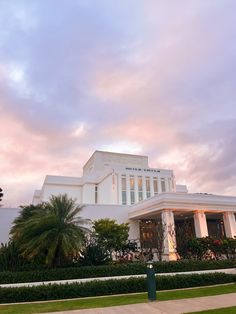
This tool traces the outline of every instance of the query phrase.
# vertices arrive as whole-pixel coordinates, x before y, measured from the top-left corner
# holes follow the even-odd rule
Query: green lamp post
[[[151,301],[156,301],[156,284],[155,271],[153,265],[154,264],[150,261],[148,262],[147,263],[147,278],[148,296],[148,300]]]

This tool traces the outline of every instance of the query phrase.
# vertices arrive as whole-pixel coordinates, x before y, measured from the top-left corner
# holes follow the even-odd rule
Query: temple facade
[[[181,240],[177,233],[184,228],[194,236],[199,237],[213,236],[218,237],[236,237],[236,197],[199,193],[188,193],[186,185],[177,185],[173,170],[154,168],[149,167],[147,156],[124,154],[99,151],[95,151],[83,168],[83,177],[47,176],[41,189],[34,192],[33,204],[48,201],[51,195],[55,195],[67,193],[69,197],[75,198],[78,204],[84,204],[83,216],[93,220],[103,218],[115,219],[119,222],[130,222],[130,240],[138,241],[143,248],[155,248],[155,239],[157,235],[158,221],[162,223],[164,230],[164,241],[163,260],[176,260],[176,243]]]

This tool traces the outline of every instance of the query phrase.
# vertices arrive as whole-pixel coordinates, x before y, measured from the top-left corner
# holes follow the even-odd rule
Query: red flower
[[[222,241],[220,240],[215,240],[214,239],[213,244],[218,246],[222,244]]]

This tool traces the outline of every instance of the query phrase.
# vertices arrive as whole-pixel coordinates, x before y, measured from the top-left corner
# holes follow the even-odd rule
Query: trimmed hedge
[[[63,299],[105,295],[120,294],[139,292],[143,292],[147,291],[146,282],[146,278],[131,278],[129,279],[99,281],[95,281],[83,283],[78,283],[59,285],[46,285],[30,287],[6,288],[0,288],[0,303],[29,302],[35,301]],[[157,290],[167,290],[192,287],[236,282],[236,275],[232,274],[216,273],[211,274],[191,275],[160,276],[156,278],[157,286]]]
[[[88,278],[92,278],[112,276],[133,275],[142,274],[146,274],[146,265],[143,263],[128,263],[126,264],[109,265],[99,266],[92,266],[74,267],[50,269],[16,272],[4,271],[6,272],[0,272],[0,284],[28,282],[47,281]],[[154,263],[154,266],[156,273],[181,272],[188,271],[233,268],[236,266],[236,260],[204,261],[186,260],[185,261],[159,262]]]

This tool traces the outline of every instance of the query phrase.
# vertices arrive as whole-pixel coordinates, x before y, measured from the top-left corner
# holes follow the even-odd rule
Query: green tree
[[[76,206],[75,201],[65,194],[57,196],[52,196],[48,202],[34,206],[32,205],[23,207],[19,217],[14,221],[14,225],[11,231],[12,238],[16,243],[23,257],[24,257],[31,261],[34,260],[41,261],[49,266],[60,266],[73,259],[77,255],[81,248],[86,234],[90,230],[84,226],[89,221],[78,216],[82,209],[82,206]]]
[[[18,217],[17,216],[13,222],[13,226],[11,229],[10,233],[12,237],[16,243],[20,243],[22,239],[22,236],[24,233],[29,220],[33,217],[37,215],[45,215],[46,209],[46,203],[40,203],[42,204],[34,205],[20,206],[21,210]]]
[[[107,264],[110,262],[110,258],[109,253],[104,247],[99,244],[95,235],[91,233],[91,235],[87,240],[83,249],[80,253],[80,255],[78,261],[80,265],[87,266],[94,266]]]
[[[117,251],[115,252],[122,250],[126,247],[129,233],[129,224],[127,223],[118,224],[115,220],[113,220],[106,218],[108,219],[101,219],[94,222],[93,226],[97,240],[98,244],[110,253],[111,256],[112,251]]]
[[[0,203],[2,200],[2,198],[4,194],[2,193],[3,191],[1,187],[0,189]],[[1,208],[1,204],[0,206]]]

